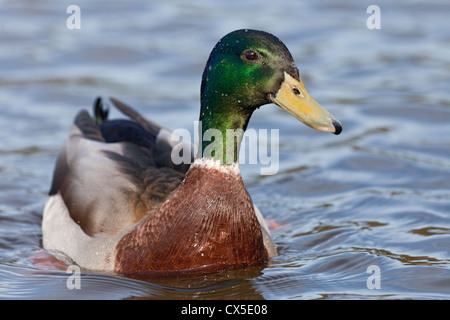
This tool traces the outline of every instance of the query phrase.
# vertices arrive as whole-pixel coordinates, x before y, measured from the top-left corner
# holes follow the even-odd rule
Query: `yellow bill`
[[[278,92],[270,97],[273,103],[274,103],[286,110],[299,120],[308,126],[317,130],[331,132],[337,135],[341,133],[342,129],[342,124],[331,114],[317,103],[310,95],[302,82],[297,80],[285,72],[284,75],[284,80]]]

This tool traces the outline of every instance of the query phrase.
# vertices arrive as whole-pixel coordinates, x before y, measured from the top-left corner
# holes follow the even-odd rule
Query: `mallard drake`
[[[145,119],[130,107],[114,98],[96,100],[94,118],[85,109],[76,116],[66,143],[62,148],[56,163],[51,187],[43,215],[43,247],[51,252],[61,252],[81,267],[92,270],[112,271],[120,273],[150,271],[160,272],[205,270],[209,271],[260,264],[277,255],[277,251],[261,213],[255,207],[243,183],[237,159],[241,138],[253,112],[262,105],[273,103],[288,111],[303,123],[315,129],[339,134],[343,126],[310,96],[300,78],[299,72],[288,49],[277,37],[265,32],[253,30],[238,30],[225,35],[213,48],[205,67],[201,85],[201,137],[209,129],[213,128],[223,133],[223,141],[215,141],[213,152],[204,154],[211,141],[202,141],[191,164],[174,164],[170,155],[174,145],[170,138],[170,130]],[[107,120],[108,105],[116,107],[130,119]],[[243,133],[230,138],[226,135],[227,128]]]

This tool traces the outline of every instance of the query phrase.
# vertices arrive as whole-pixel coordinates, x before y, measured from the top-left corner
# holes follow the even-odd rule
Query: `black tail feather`
[[[97,125],[101,125],[103,122],[107,120],[109,111],[109,108],[102,97],[97,97],[95,101],[94,102],[94,120]]]

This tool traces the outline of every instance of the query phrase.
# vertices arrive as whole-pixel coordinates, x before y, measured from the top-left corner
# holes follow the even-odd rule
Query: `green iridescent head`
[[[237,136],[227,139],[226,134],[227,129],[244,131],[254,110],[264,104],[275,103],[288,111],[301,121],[314,128],[325,131],[339,133],[341,129],[339,122],[330,114],[313,100],[309,95],[300,79],[299,72],[289,51],[286,47],[277,37],[265,32],[253,30],[237,30],[226,35],[216,44],[209,57],[203,75],[201,89],[201,106],[200,117],[202,128],[202,138],[209,129],[219,130],[223,136],[223,146],[217,145],[211,157],[222,160],[226,157],[225,153],[226,145],[233,145],[234,154],[233,161],[237,161],[237,154],[242,136]],[[200,151],[204,151],[211,142],[204,140]]]

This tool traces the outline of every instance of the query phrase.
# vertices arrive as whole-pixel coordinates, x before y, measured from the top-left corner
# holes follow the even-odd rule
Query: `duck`
[[[85,108],[77,114],[58,156],[42,216],[42,242],[44,250],[67,259],[84,269],[125,274],[144,272],[168,273],[179,272],[214,272],[227,269],[263,265],[279,253],[262,214],[254,204],[244,185],[238,162],[239,149],[244,132],[254,111],[266,104],[278,105],[306,125],[316,130],[340,134],[343,125],[309,95],[291,54],[280,39],[268,32],[248,29],[229,32],[217,42],[210,54],[203,72],[200,91],[200,137],[212,129],[222,132],[222,138],[199,141],[197,154],[192,153],[186,163],[175,163],[172,156],[175,146],[171,138],[173,131],[151,121],[123,102],[115,98],[98,97],[95,101],[93,116]],[[115,108],[125,115],[125,119],[108,119],[110,108]],[[238,133],[230,137],[225,133],[231,129]]]

